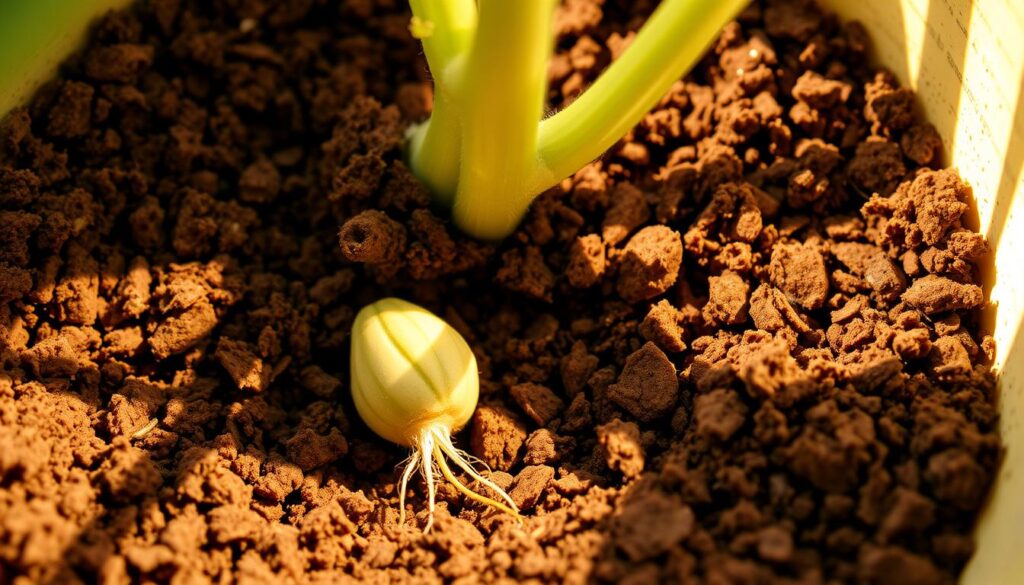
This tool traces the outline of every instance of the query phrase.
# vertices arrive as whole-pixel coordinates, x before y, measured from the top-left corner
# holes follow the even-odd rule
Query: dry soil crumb
[[[608,395],[610,399],[639,419],[648,422],[667,414],[675,404],[679,393],[679,386],[675,368],[664,352],[653,343],[649,342],[629,356],[617,381],[608,387]]]
[[[629,240],[622,254],[617,285],[618,292],[626,301],[635,302],[649,299],[663,293],[676,282],[680,270],[683,252],[679,233],[664,226],[650,226],[641,230]]]

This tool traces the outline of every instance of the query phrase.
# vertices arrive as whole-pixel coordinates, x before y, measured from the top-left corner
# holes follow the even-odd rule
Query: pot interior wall
[[[55,76],[61,61],[84,42],[91,23],[106,12],[130,4],[131,0],[0,0],[0,119],[14,106],[24,102],[43,83]]]
[[[861,20],[871,35],[875,58],[916,91],[926,119],[935,125],[944,140],[946,163],[954,165],[972,186],[977,204],[977,226],[997,251],[986,278],[992,305],[986,316],[986,325],[998,341],[996,366],[1000,371],[1001,432],[1007,449],[994,492],[977,528],[977,551],[960,582],[969,585],[1008,583],[1024,575],[1024,478],[1024,175],[1024,4],[1010,0],[865,0],[858,2],[827,0],[823,2],[846,20]]]
[[[918,92],[920,106],[945,140],[946,163],[953,164],[973,187],[977,205],[977,226],[998,252],[987,276],[993,306],[986,316],[997,341],[997,368],[1001,369],[1000,392],[1001,429],[1006,447],[1005,460],[988,506],[978,526],[978,550],[961,579],[967,585],[1006,583],[1024,573],[1024,454],[1024,172],[1024,5],[1012,0],[864,0],[857,2],[821,0],[845,19],[860,19],[871,35],[876,59]],[[26,99],[42,83],[54,75],[61,60],[80,45],[91,22],[105,11],[128,4],[129,0],[0,0],[0,116]]]

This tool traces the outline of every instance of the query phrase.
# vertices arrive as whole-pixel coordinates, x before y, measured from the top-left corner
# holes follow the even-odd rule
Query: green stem
[[[546,91],[548,59],[551,53],[553,12],[558,0],[411,0],[415,15],[433,26],[423,45],[435,80],[435,106],[431,119],[412,132],[409,151],[410,167],[430,188],[439,202],[453,206],[453,220],[463,231],[482,239],[501,239],[514,231],[533,198],[602,154],[636,124],[698,59],[725,23],[735,16],[749,0],[663,0],[624,55],[610,66],[587,91],[563,111],[541,122]]]
[[[453,214],[454,221],[467,233],[483,239],[498,239],[512,232],[521,219],[536,191],[531,191],[530,184],[539,163],[536,152],[538,124],[543,112],[547,83],[547,67],[553,44],[552,21],[557,0],[480,0],[478,31],[466,67],[459,99],[462,127],[462,156]]]
[[[716,38],[722,27],[747,4],[747,0],[663,0],[623,55],[612,64],[585,93],[565,109],[541,123],[538,138],[539,157],[543,162],[528,190],[534,194],[542,192],[595,159],[612,146],[649,111],[677,80],[697,62],[709,44]]]
[[[476,29],[478,16],[475,0],[410,0],[410,5],[415,17],[432,28],[432,32],[421,40],[434,82],[435,93],[433,111],[430,120],[413,129],[410,136],[408,155],[409,167],[437,196],[441,204],[450,206],[456,189],[461,145],[461,125],[457,114],[458,106],[455,98],[466,56],[472,44]]]
[[[443,71],[458,57],[466,52],[472,43],[477,21],[476,0],[410,0],[410,6],[415,18],[429,25],[432,29],[431,33],[421,39],[429,66],[435,77],[442,77],[437,73]]]
[[[461,150],[461,124],[457,114],[458,109],[449,93],[435,82],[435,92],[433,110],[429,120],[413,128],[409,137],[408,154],[408,161],[410,169],[430,190],[438,204],[448,207],[453,205],[455,192],[458,184]]]

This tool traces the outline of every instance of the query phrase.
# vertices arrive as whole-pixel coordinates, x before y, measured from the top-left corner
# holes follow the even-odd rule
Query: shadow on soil
[[[35,578],[46,583],[133,579],[140,563],[153,563],[144,574],[169,581],[193,569],[179,564],[188,559],[189,547],[201,547],[207,540],[206,530],[188,542],[166,536],[162,523],[181,517],[174,511],[193,507],[203,516],[222,506],[238,506],[291,525],[294,505],[305,504],[297,484],[278,489],[273,476],[284,466],[295,470],[289,477],[326,483],[332,481],[352,489],[388,490],[387,479],[395,480],[387,463],[400,461],[399,449],[386,447],[360,423],[347,390],[347,360],[325,359],[315,347],[313,361],[346,382],[331,397],[317,396],[304,388],[297,373],[284,372],[259,394],[241,389],[214,355],[218,341],[243,331],[237,323],[248,319],[246,302],[221,314],[217,328],[184,358],[178,354],[158,363],[144,344],[130,361],[136,373],[112,381],[99,372],[110,359],[94,349],[83,354],[47,358],[42,366],[26,358],[39,340],[29,338],[26,351],[9,353],[0,366],[18,385],[36,381],[69,400],[80,402],[92,417],[92,426],[105,451],[86,470],[101,514],[84,523],[64,549],[47,551],[45,567],[35,563]],[[361,457],[379,457],[383,466],[353,461],[351,456],[336,461],[311,460],[306,440],[323,441],[338,429],[361,446]],[[235,467],[238,460],[221,455],[225,449],[247,456],[253,468]],[[258,377],[263,364],[244,360],[250,371],[236,372],[242,378]],[[348,355],[348,342],[337,348],[333,339],[328,355]],[[18,567],[5,567],[0,559],[0,579],[18,574]],[[238,557],[245,547],[217,544]],[[423,349],[424,355],[437,355],[439,340]],[[115,444],[126,439],[131,445],[128,457]],[[411,366],[402,376],[418,376]],[[91,377],[95,384],[79,383]]]

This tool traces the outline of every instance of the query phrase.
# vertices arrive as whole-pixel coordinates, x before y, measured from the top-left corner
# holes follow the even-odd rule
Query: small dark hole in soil
[[[362,227],[354,227],[345,234],[345,239],[346,243],[353,247],[357,247],[365,242],[369,237],[369,233]]]

